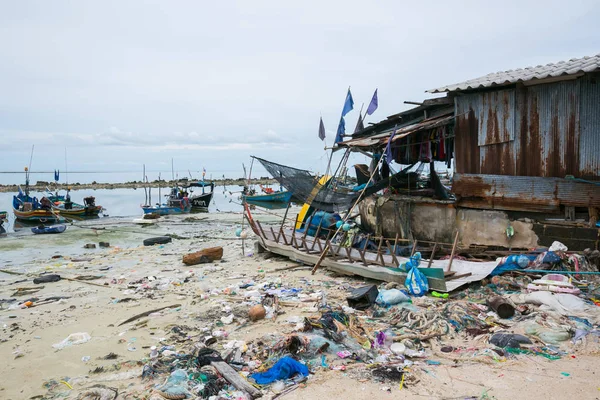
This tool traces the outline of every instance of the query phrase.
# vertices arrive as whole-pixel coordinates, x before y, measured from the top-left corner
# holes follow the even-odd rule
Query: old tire
[[[144,240],[143,242],[144,246],[151,246],[157,244],[164,244],[172,242],[172,238],[167,236],[161,236],[159,237],[149,238]]]

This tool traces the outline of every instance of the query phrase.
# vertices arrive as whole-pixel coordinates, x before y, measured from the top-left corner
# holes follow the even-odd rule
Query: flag
[[[336,136],[335,143],[341,142],[345,133],[345,123],[344,116],[352,110],[354,103],[350,89],[348,89],[347,95],[344,104],[341,117]]]
[[[59,172],[60,171],[56,170],[54,172],[54,179],[57,183],[59,180]]]
[[[363,120],[364,120],[362,116],[359,113],[359,118],[356,125],[354,132],[355,133],[356,133],[365,129],[364,127]]]
[[[343,137],[345,133],[345,121],[343,117],[341,117],[338,127],[338,131],[337,129],[335,144],[336,143],[343,141]]]
[[[202,176],[204,177],[206,174],[206,170],[203,166],[203,171]]]
[[[376,110],[378,107],[378,95],[377,90],[379,89],[376,89],[374,93],[371,101],[368,107],[367,112],[368,115],[372,115]]]
[[[391,148],[392,142],[396,132],[396,127],[394,127],[394,129],[388,141],[388,143],[386,147],[385,152],[386,161],[389,166],[393,160],[392,150]]]
[[[348,89],[348,91],[344,105],[342,113],[342,117],[343,117],[349,112],[353,109],[354,102],[352,96],[350,89]]]
[[[324,124],[321,116],[320,120],[318,134],[318,136],[322,141],[325,140],[326,135],[325,130]]]

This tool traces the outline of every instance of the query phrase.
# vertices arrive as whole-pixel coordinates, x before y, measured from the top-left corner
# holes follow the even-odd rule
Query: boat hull
[[[164,206],[158,207],[142,206],[142,211],[143,209],[144,214],[150,214],[152,213],[160,215],[173,215],[180,214],[189,213],[192,207],[182,209],[179,207],[174,207]]]
[[[18,220],[44,223],[51,222],[59,222],[61,218],[56,214],[49,210],[43,210],[41,209],[29,211],[21,211],[13,208],[14,215]]]
[[[189,197],[192,207],[192,209],[208,209],[209,206],[212,200],[213,194],[212,192],[208,193]]]
[[[31,231],[35,234],[55,234],[62,233],[66,230],[66,226],[64,225],[57,225],[53,226],[49,226],[41,228],[37,227],[31,228]]]
[[[101,206],[84,207],[82,206],[78,207],[74,207],[71,209],[65,209],[63,205],[62,205],[52,207],[54,208],[52,209],[60,215],[67,217],[95,217],[99,215],[102,210]]]
[[[288,191],[283,191],[281,192],[277,192],[269,194],[249,196],[243,196],[243,200],[250,202],[256,201],[261,202],[279,202],[286,203],[290,201],[292,196],[292,193]]]

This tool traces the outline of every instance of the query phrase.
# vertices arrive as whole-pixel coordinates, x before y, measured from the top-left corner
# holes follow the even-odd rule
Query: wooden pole
[[[430,268],[432,264],[435,253],[437,246],[437,241],[434,245],[432,252],[430,256],[430,257],[427,268]]]
[[[456,248],[458,241],[459,232],[457,230],[455,237],[452,249],[451,255],[448,266],[446,270],[446,272],[449,272],[451,269],[451,267],[453,260],[455,254]]]

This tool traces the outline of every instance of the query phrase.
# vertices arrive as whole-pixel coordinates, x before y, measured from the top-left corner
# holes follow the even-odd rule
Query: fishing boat
[[[95,205],[95,197],[91,196],[86,197],[83,199],[84,203],[83,205],[71,201],[68,191],[66,196],[58,196],[60,195],[49,196],[48,198],[52,203],[52,208],[61,216],[73,218],[81,218],[98,217],[103,210],[103,207]]]
[[[152,201],[150,196],[148,203],[142,206],[144,214],[168,215],[188,213],[192,210],[192,205],[187,193],[177,187],[173,187],[167,196],[166,202],[162,204],[158,203],[154,205],[147,204]]]
[[[6,222],[7,218],[7,212],[5,211],[0,211],[0,234],[3,234],[7,232],[3,226],[4,222]]]
[[[66,229],[66,225],[58,225],[46,226],[42,225],[40,226],[31,228],[31,231],[35,234],[54,234],[63,233]]]
[[[198,187],[202,188],[202,194],[195,194],[191,193],[189,197],[192,207],[192,209],[196,209],[202,211],[207,211],[212,199],[214,191],[214,182],[206,183],[202,181],[188,183],[183,186],[186,189],[194,187]],[[210,187],[210,191],[206,192],[205,187]]]
[[[275,191],[263,194],[255,195],[248,195],[242,194],[243,200],[247,202],[271,202],[288,203],[291,199],[292,193],[288,191]]]
[[[19,193],[13,197],[13,211],[17,220],[46,223],[59,222],[63,220],[57,212],[52,209],[52,204],[48,198],[44,197],[39,201],[36,197],[32,197],[27,194],[22,192],[19,187]]]

